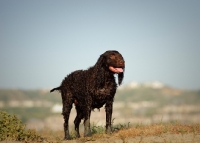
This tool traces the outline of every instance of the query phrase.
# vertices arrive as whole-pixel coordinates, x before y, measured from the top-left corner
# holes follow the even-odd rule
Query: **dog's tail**
[[[50,90],[50,92],[52,92],[56,90],[61,90],[61,88],[59,87],[57,87]]]

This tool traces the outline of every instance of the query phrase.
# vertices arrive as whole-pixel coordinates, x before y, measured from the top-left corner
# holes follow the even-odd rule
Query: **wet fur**
[[[66,77],[62,82],[60,86],[51,90],[50,93],[57,89],[61,93],[63,106],[63,110],[62,112],[64,119],[64,123],[65,139],[70,139],[68,125],[69,116],[73,103],[75,104],[77,115],[74,121],[76,133],[77,133],[77,137],[80,137],[79,130],[79,125],[82,119],[84,119],[84,136],[88,136],[91,135],[90,130],[90,117],[91,111],[95,108],[101,108],[105,103],[106,117],[106,132],[109,133],[111,132],[111,122],[113,106],[113,102],[117,87],[117,84],[115,80],[114,73],[108,69],[108,66],[111,65],[115,67],[121,67],[125,70],[124,59],[118,51],[107,51],[100,56],[95,65],[86,70],[78,70],[73,72]],[[118,85],[121,84],[124,76],[124,72],[118,74]]]

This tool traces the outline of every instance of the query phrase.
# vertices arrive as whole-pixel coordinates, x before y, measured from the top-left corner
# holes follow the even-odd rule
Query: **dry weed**
[[[177,134],[181,133],[182,135],[186,133],[193,133],[200,132],[200,124],[191,125],[173,124],[155,124],[151,125],[143,126],[128,128],[130,129],[121,130],[117,133],[114,133],[115,136],[119,136],[120,137],[122,136],[126,138],[127,137],[144,136],[154,135],[157,136],[162,135],[164,133],[168,133]]]

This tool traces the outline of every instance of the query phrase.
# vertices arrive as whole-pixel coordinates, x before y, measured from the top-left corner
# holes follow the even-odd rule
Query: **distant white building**
[[[158,105],[157,102],[147,101],[142,101],[140,102],[128,102],[127,105],[129,108],[137,109],[144,108],[148,108],[151,107],[149,108],[156,107]]]
[[[56,104],[52,107],[51,111],[54,113],[61,113],[62,111],[62,105],[60,104]]]
[[[146,87],[150,87],[155,89],[159,89],[164,87],[164,84],[158,81],[155,81],[151,82],[145,82],[144,85]]]
[[[129,88],[137,88],[141,85],[137,82],[135,81],[130,82],[127,86]]]
[[[136,81],[133,81],[129,83],[121,86],[120,85],[118,89],[120,90],[123,89],[135,89],[141,87],[141,86],[148,87],[156,89],[159,89],[164,87],[164,84],[158,81],[149,82],[141,83],[140,83]]]
[[[164,84],[158,81],[155,81],[151,83],[152,88],[159,89],[164,87]]]
[[[22,104],[18,101],[16,100],[12,100],[10,101],[9,101],[8,105],[11,107],[20,107],[21,105]]]
[[[132,89],[140,87],[140,83],[136,82],[137,81],[133,81],[129,83],[118,87],[119,90],[124,89]]]
[[[32,108],[30,107],[34,107],[34,102],[30,100],[26,100],[22,102],[22,106]]]

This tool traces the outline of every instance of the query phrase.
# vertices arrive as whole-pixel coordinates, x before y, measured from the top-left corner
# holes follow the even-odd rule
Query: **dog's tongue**
[[[119,72],[123,72],[123,69],[121,68],[114,68]]]
[[[115,68],[111,66],[109,68],[112,72],[117,73],[123,72],[123,69],[121,68]]]

